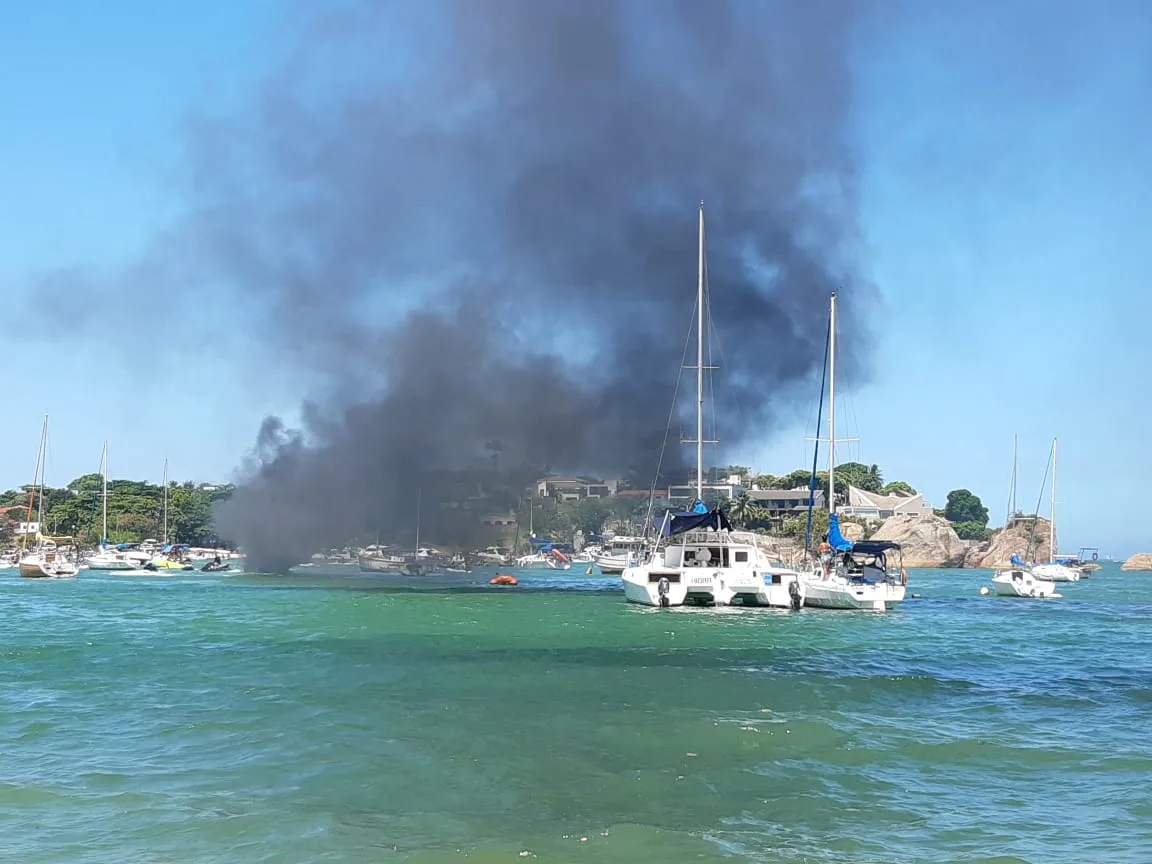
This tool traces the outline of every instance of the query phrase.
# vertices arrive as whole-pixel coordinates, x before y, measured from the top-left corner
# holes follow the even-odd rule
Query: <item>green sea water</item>
[[[891,614],[644,609],[625,605],[616,579],[546,574],[523,578],[519,588],[416,592],[391,590],[360,574],[131,578],[84,573],[73,581],[26,580],[0,571],[0,860],[30,864],[330,862],[811,862],[1152,862],[1152,739],[1151,576],[1110,568],[1079,584],[1062,586],[1062,601],[1022,601],[978,596],[988,573],[913,570],[910,589],[922,595]]]

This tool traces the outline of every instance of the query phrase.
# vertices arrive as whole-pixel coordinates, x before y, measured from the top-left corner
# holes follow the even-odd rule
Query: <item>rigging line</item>
[[[655,489],[659,479],[665,454],[672,421],[675,415],[679,388],[686,362],[696,316],[696,303],[694,299],[692,313],[678,372],[665,432],[659,454],[657,468],[651,485],[648,511],[645,522],[644,535],[645,540],[652,523],[652,512],[654,507]]]
[[[1044,490],[1046,486],[1052,463],[1052,452],[1050,451],[1049,457],[1044,474],[1032,522],[1025,558],[1031,557],[1031,553],[1035,536],[1035,531],[1043,499]],[[1050,550],[1052,555],[1055,556],[1055,550]]]
[[[708,290],[708,269],[707,260],[705,260],[705,285],[706,289],[705,300],[709,318],[709,329],[715,342],[719,358],[720,365],[727,368],[727,362],[723,348],[723,344],[715,327],[714,318],[710,305],[710,294]],[[731,378],[726,378],[728,389],[733,401],[736,418],[739,423],[742,419],[742,409],[734,386]]]

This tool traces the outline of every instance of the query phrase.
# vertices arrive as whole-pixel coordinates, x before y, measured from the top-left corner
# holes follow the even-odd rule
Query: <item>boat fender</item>
[[[1036,590],[1034,587],[1030,587],[1028,592],[1028,596],[1031,597],[1035,597],[1036,595]]]
[[[667,577],[662,576],[658,583],[659,604],[662,608],[666,608],[670,606],[670,601],[668,595],[670,588],[670,583]]]
[[[799,611],[801,607],[802,601],[799,585],[797,580],[793,579],[789,583],[790,604],[793,611]]]

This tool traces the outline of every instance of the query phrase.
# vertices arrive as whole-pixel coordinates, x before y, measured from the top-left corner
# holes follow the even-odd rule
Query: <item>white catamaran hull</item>
[[[621,575],[627,601],[650,606],[714,605],[719,606],[765,606],[779,608],[800,608],[804,602],[803,584],[796,578],[788,579],[786,574],[737,570],[702,572],[665,570],[646,567],[631,567]],[[667,602],[662,603],[661,579],[666,579],[663,595]]]
[[[1030,571],[1019,569],[1003,571],[998,571],[993,578],[992,585],[994,593],[999,596],[1034,598],[1060,598],[1054,582],[1037,578]]]

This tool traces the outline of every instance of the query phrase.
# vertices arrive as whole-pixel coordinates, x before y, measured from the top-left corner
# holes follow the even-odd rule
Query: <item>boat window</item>
[[[739,563],[748,563],[748,551],[735,551],[734,555],[735,557],[735,561]]]

